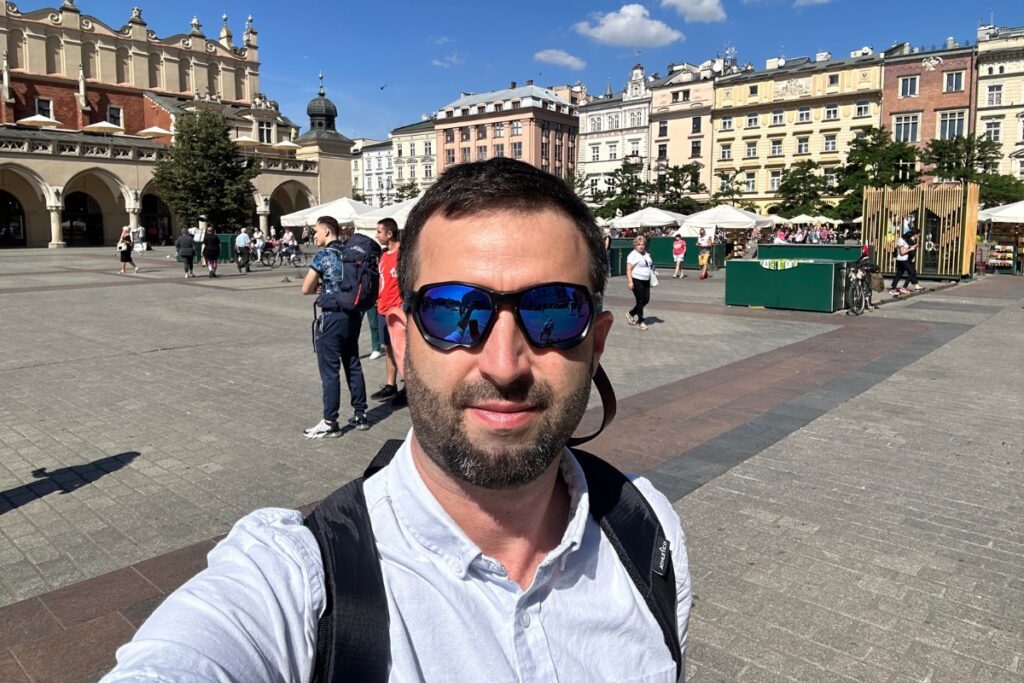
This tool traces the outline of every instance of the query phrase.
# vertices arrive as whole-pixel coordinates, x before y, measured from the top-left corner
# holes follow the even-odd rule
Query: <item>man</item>
[[[386,372],[386,384],[369,397],[374,400],[381,401],[391,399],[393,405],[402,406],[406,404],[406,392],[404,386],[400,391],[397,386],[397,367],[392,344],[388,332],[386,316],[389,310],[402,306],[402,299],[398,282],[398,257],[400,245],[398,223],[393,218],[385,218],[376,224],[376,238],[383,248],[379,266],[380,272],[380,283],[377,304],[378,337],[385,354]]]
[[[396,360],[406,381],[413,428],[389,464],[362,483],[390,615],[384,680],[676,681],[685,679],[684,653],[691,594],[684,535],[670,503],[643,478],[633,481],[666,534],[659,555],[672,560],[676,628],[668,632],[684,646],[676,666],[665,634],[593,514],[607,499],[583,472],[583,459],[564,447],[583,415],[613,319],[598,306],[608,273],[600,233],[584,204],[558,178],[510,158],[453,166],[428,190],[406,220],[398,278],[406,303],[386,314]],[[296,511],[267,509],[246,516],[210,555],[210,566],[167,599],[118,654],[119,666],[105,679],[110,683],[145,674],[168,679],[187,671],[191,680],[309,680],[317,647],[318,622],[324,609],[359,633],[364,613],[341,616],[325,607],[327,586],[338,588],[324,573],[320,547]],[[554,347],[541,342],[532,311],[557,308],[576,291],[583,296],[585,317],[558,316]],[[457,301],[484,320],[476,340],[451,347],[441,333],[459,324]],[[480,311],[477,298],[490,304]]]
[[[700,228],[697,244],[699,251],[698,257],[700,269],[699,279],[707,279],[711,277],[708,272],[708,268],[710,260],[713,241],[711,237],[707,235],[704,228]]]
[[[323,313],[315,327],[315,345],[322,387],[323,418],[313,427],[303,431],[306,438],[335,438],[343,433],[337,422],[340,410],[340,368],[344,369],[354,415],[348,420],[349,425],[359,430],[369,429],[365,383],[358,351],[358,340],[362,319],[362,312],[344,311],[332,298],[341,291],[343,266],[341,249],[343,242],[341,238],[351,236],[351,228],[347,228],[344,236],[337,220],[330,216],[319,217],[315,227],[315,244],[322,249],[314,256],[302,286],[303,295],[317,295]]]
[[[293,232],[290,227],[286,228],[280,243],[280,250],[286,259],[295,251],[297,244]]]
[[[265,246],[265,236],[261,228],[257,226],[254,230],[252,237],[252,239],[254,246],[254,261],[260,261],[261,259],[263,250]]]
[[[239,272],[250,272],[250,266],[251,254],[250,250],[251,244],[251,238],[249,237],[247,228],[242,228],[235,241],[236,253],[236,262]]]

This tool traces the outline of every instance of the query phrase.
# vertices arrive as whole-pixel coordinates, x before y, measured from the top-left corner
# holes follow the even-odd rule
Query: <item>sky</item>
[[[78,0],[81,10],[117,28],[128,20],[132,5],[141,5],[149,28],[162,37],[188,31],[192,15],[197,15],[208,38],[217,38],[225,12],[237,44],[241,42],[246,15],[252,14],[259,35],[262,89],[304,131],[309,127],[305,104],[316,95],[320,70],[328,96],[339,108],[338,130],[347,136],[385,139],[390,129],[419,121],[465,93],[504,89],[512,80],[546,86],[583,81],[591,92],[603,93],[608,83],[621,90],[638,58],[649,74],[666,72],[667,64],[685,61],[696,64],[734,47],[740,65],[749,62],[761,70],[767,57],[799,57],[829,50],[838,59],[865,45],[879,50],[901,41],[925,48],[942,44],[948,36],[974,43],[979,21],[1010,27],[1024,27],[1024,1],[1012,0],[650,0],[644,2],[581,0],[390,0],[333,2],[244,0],[154,2],[109,0]],[[39,6],[19,1],[23,12]]]

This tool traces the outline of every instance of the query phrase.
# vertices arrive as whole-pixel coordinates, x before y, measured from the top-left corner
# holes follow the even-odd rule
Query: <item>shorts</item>
[[[710,252],[702,251],[699,255],[699,265],[703,267],[707,265],[710,259]]]
[[[378,311],[378,316],[377,321],[379,337],[379,342],[381,346],[391,346],[391,342],[386,319],[386,316]]]
[[[680,255],[675,255],[673,256],[674,262],[678,263],[682,263],[684,261],[685,255],[686,254],[682,254]]]

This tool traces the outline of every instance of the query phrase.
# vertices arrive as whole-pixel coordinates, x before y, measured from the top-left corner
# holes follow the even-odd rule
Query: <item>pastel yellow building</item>
[[[721,174],[727,174],[744,193],[748,203],[763,211],[774,208],[778,201],[776,193],[784,170],[801,161],[812,160],[820,164],[826,177],[834,184],[845,161],[850,142],[863,130],[880,124],[882,89],[882,57],[867,47],[852,53],[848,59],[833,60],[828,52],[819,53],[813,58],[769,59],[763,71],[748,70],[718,79],[715,84],[715,103],[712,115],[713,134],[712,169],[715,177],[713,190],[719,190]]]
[[[436,175],[436,159],[435,150],[436,140],[434,118],[429,118],[422,121],[394,129],[391,133],[392,151],[394,159],[394,174],[393,181],[396,188],[400,188],[413,182],[421,193],[434,182]]]
[[[1002,153],[997,172],[1024,179],[1024,27],[1010,28],[983,26],[978,28],[977,58],[978,92],[976,132],[1002,145]]]

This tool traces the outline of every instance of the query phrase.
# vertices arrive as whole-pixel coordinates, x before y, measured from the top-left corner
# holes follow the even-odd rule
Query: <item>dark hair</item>
[[[321,224],[327,226],[330,232],[335,235],[338,235],[340,231],[340,227],[338,222],[334,217],[327,215],[318,218],[315,224]]]
[[[377,225],[382,226],[389,234],[389,238],[397,241],[399,237],[399,229],[397,223],[393,218],[388,217],[382,219],[377,222]]]
[[[596,293],[603,293],[606,284],[608,263],[601,233],[587,207],[560,178],[523,162],[501,157],[486,161],[459,164],[444,172],[416,204],[406,220],[402,248],[399,253],[398,281],[403,296],[411,293],[418,273],[417,250],[419,238],[425,224],[438,211],[447,219],[498,209],[533,212],[548,208],[559,210],[568,216],[579,229],[589,253],[589,277],[592,290]]]

